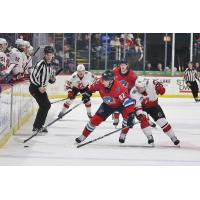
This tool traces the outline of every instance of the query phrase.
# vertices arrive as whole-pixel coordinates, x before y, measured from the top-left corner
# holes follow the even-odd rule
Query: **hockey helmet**
[[[145,88],[146,86],[146,79],[145,81],[144,77],[141,77],[141,76],[137,78],[135,84],[136,87],[141,88]]]
[[[109,81],[114,80],[114,75],[113,71],[110,70],[106,70],[106,71],[102,73],[102,79],[105,81]]]
[[[77,71],[85,71],[85,66],[83,64],[79,64],[77,67]]]

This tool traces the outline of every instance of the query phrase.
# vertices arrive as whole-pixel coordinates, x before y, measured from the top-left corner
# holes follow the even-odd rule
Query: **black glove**
[[[90,97],[92,96],[92,93],[88,90],[82,94],[82,100],[84,104],[85,104],[90,101]]]
[[[128,116],[127,122],[127,126],[130,128],[132,128],[135,123],[135,117],[134,113],[129,113]]]

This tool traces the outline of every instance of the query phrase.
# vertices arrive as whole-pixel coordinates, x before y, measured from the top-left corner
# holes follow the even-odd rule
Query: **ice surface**
[[[125,144],[119,144],[118,140],[119,136],[119,132],[78,149],[75,143],[75,138],[80,135],[84,127],[88,121],[84,104],[78,107],[62,119],[51,126],[47,135],[43,136],[37,136],[25,144],[30,147],[24,148],[22,141],[31,135],[32,124],[34,117],[12,137],[9,141],[0,151],[0,165],[113,165],[196,165],[200,165],[200,103],[196,103],[191,99],[163,99],[159,100],[161,105],[164,110],[168,120],[174,129],[175,133],[181,142],[181,148],[175,147],[169,138],[164,134],[160,128],[152,128],[155,141],[155,147],[149,147],[146,138],[143,134],[138,123],[134,128],[130,130],[127,136]],[[88,137],[86,141],[96,138],[114,130],[112,123],[112,119],[108,118],[106,122],[103,123]],[[62,102],[52,105],[51,109],[48,116],[47,123],[56,118],[62,106]],[[95,112],[101,103],[101,99],[95,98],[92,101],[92,111]],[[72,106],[81,101],[75,100]]]

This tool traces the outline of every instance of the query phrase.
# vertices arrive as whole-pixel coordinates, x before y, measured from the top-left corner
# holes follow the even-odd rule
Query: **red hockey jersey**
[[[135,82],[137,78],[138,77],[134,74],[133,70],[130,69],[126,74],[122,74],[120,68],[121,67],[115,67],[113,70],[115,76],[115,80],[117,80],[124,86],[129,90],[133,87],[135,86]]]
[[[91,85],[90,84],[89,90],[93,93],[97,91],[100,93],[101,98],[102,98],[104,103],[108,105],[109,107],[114,108],[118,107],[122,105],[126,108],[128,113],[134,111],[134,101],[131,99],[129,94],[128,93],[127,89],[116,80],[114,80],[114,82],[111,88],[108,90],[105,88],[102,82],[102,78],[98,79]]]

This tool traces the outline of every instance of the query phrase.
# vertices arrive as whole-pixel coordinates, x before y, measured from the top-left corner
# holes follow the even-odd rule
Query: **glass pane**
[[[64,65],[63,72],[69,74],[73,74],[71,73],[75,72],[76,68],[75,57],[75,34],[71,33],[65,33],[64,36]]]
[[[106,54],[105,47],[104,43],[105,44],[104,40],[105,38],[105,34],[99,33],[92,33],[91,36],[91,53],[90,51],[91,59],[91,70],[104,70],[105,68],[105,52]]]
[[[188,33],[176,33],[175,36],[175,71],[183,71],[185,70],[190,59],[190,34]]]
[[[54,38],[55,54],[55,58],[54,60],[55,64],[58,68],[62,67],[63,69],[64,62],[64,58],[63,60],[64,56],[64,34],[62,33],[63,34],[59,33],[55,33]]]
[[[200,33],[194,33],[193,36],[193,56],[194,66],[197,71],[200,72],[200,66],[199,68],[200,58]]]
[[[89,33],[77,33],[76,36],[76,63],[79,64],[84,64],[86,68],[86,70],[88,70],[89,62]]]
[[[151,34],[146,34],[147,36],[146,43],[146,53],[145,70],[148,71],[162,71],[164,70],[165,56],[165,48],[166,48],[164,39],[165,33],[149,33]]]
[[[124,33],[126,34],[121,34],[121,38],[120,39],[122,46],[122,59],[124,59],[128,60],[129,65],[134,71],[141,70],[139,71],[143,70],[143,66],[144,50],[144,34],[140,33]]]

